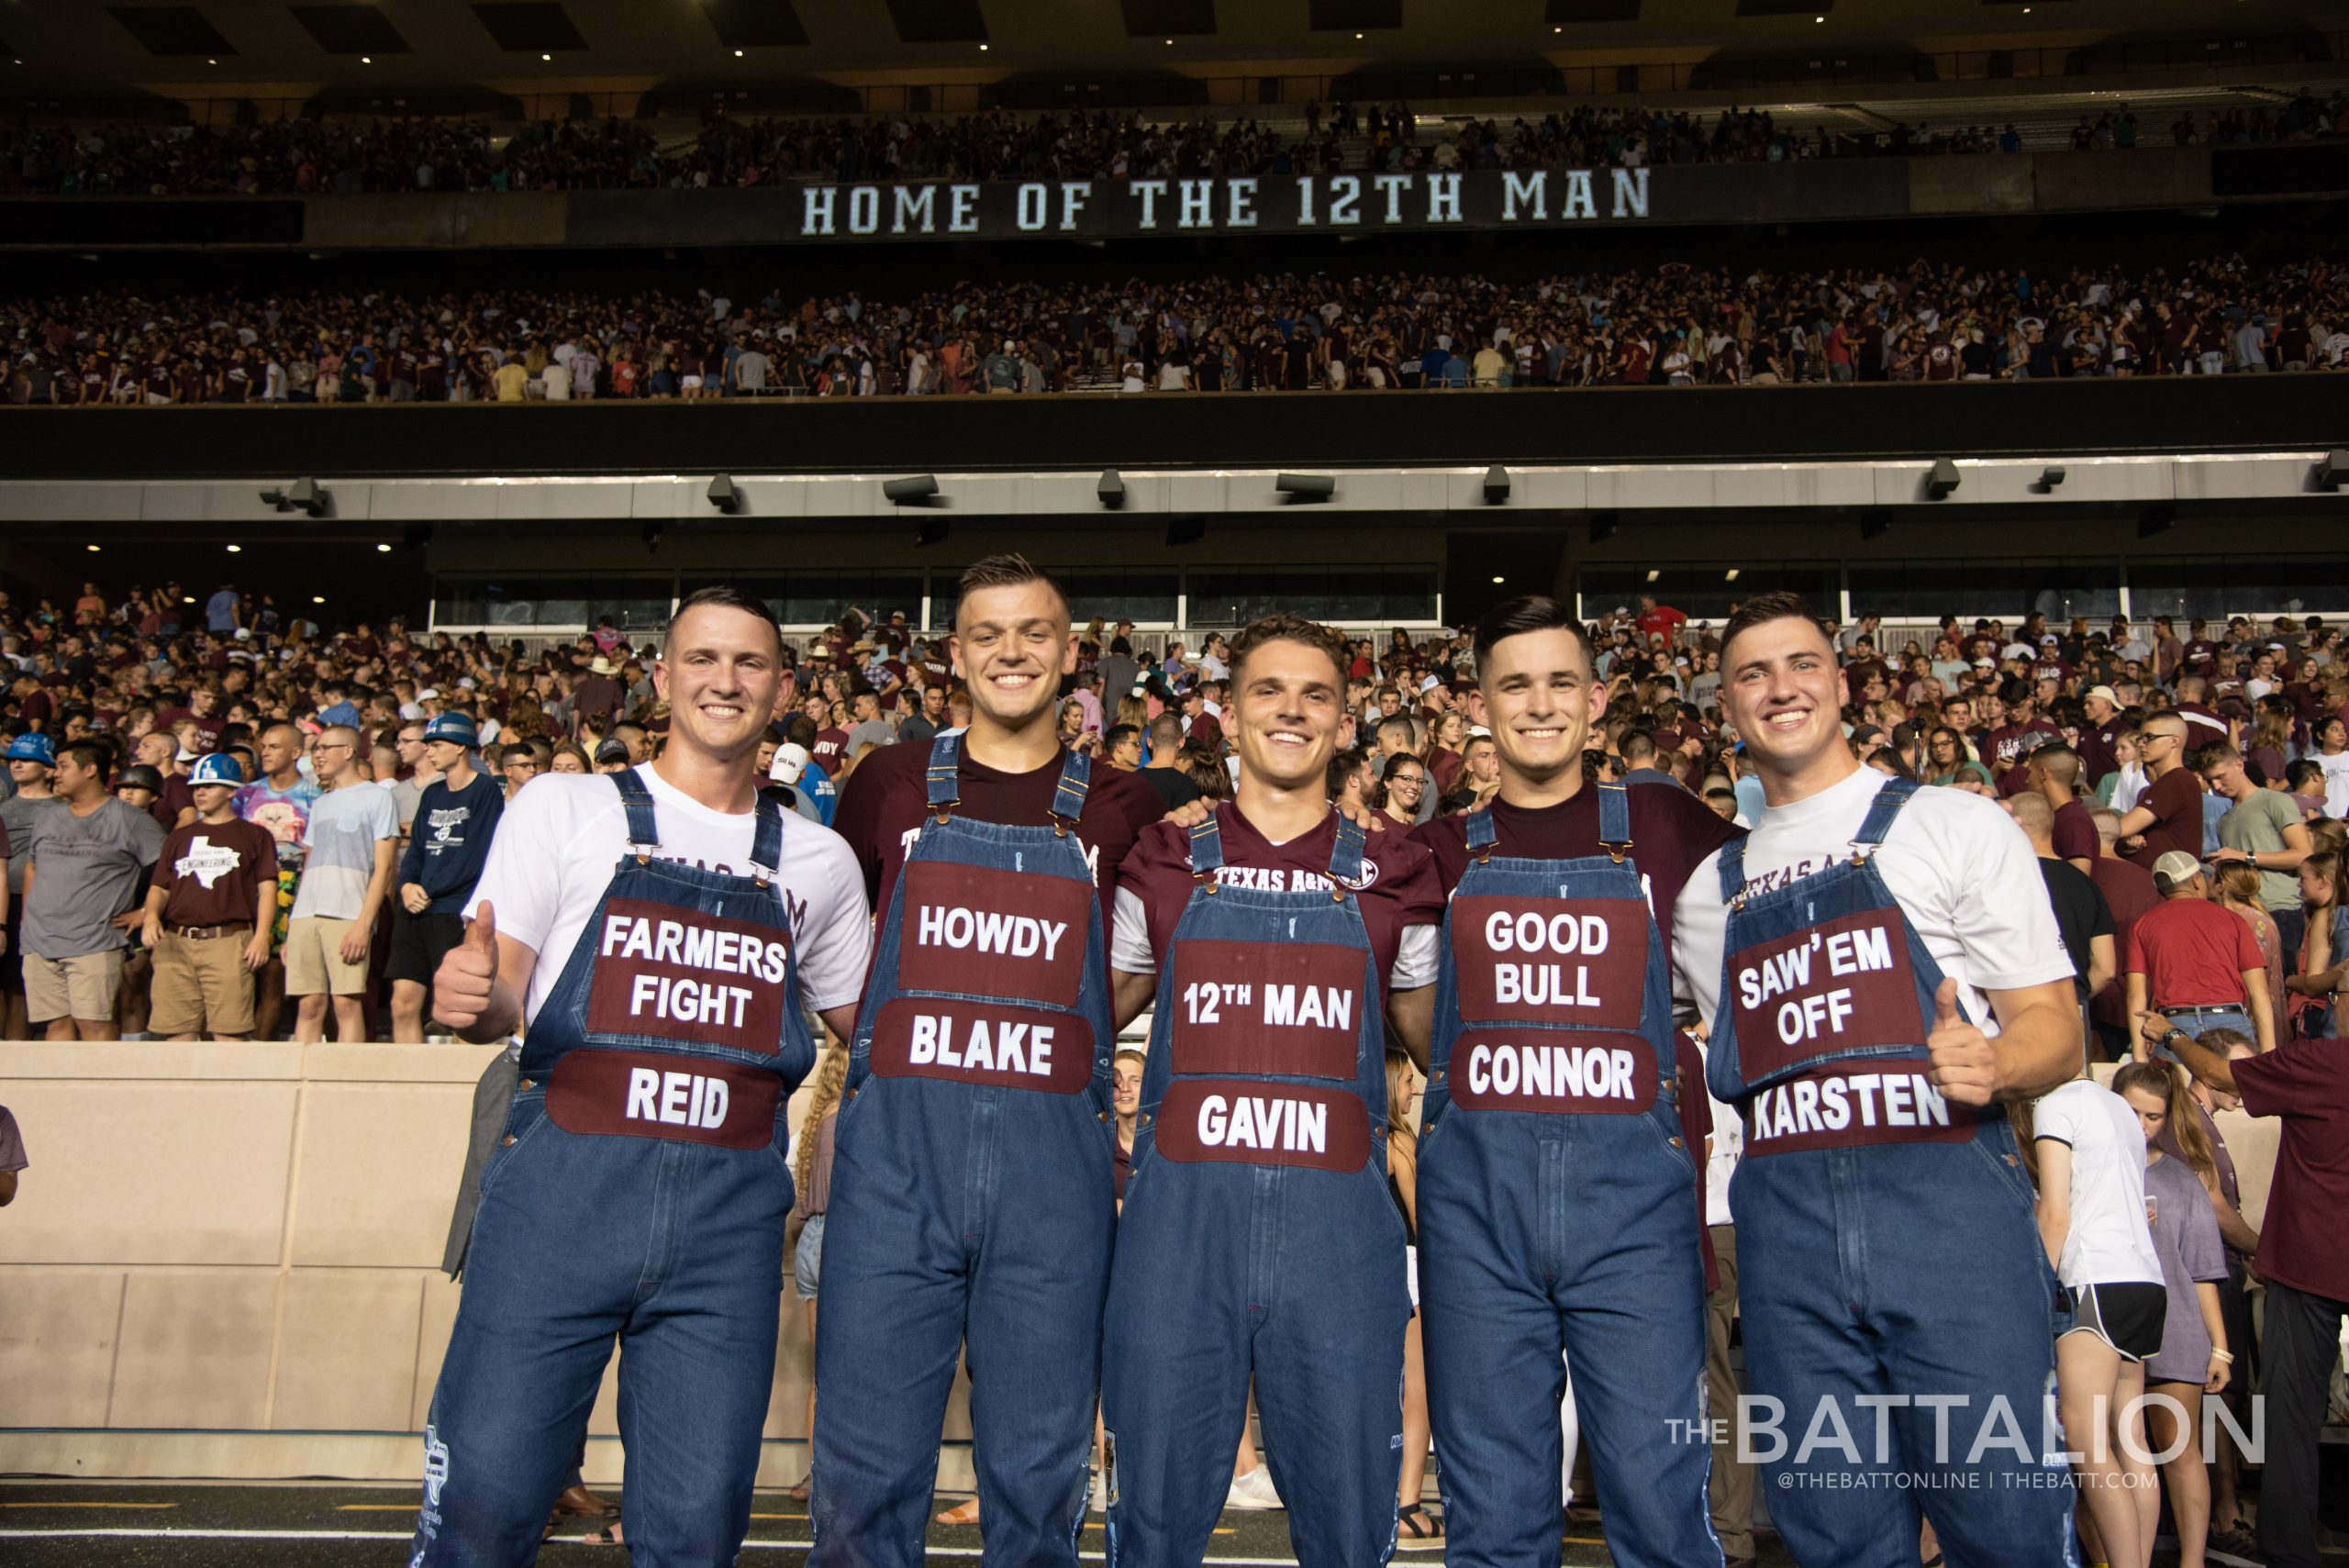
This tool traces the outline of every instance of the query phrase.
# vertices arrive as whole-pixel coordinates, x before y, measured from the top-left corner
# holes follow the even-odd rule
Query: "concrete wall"
[[[411,1478],[420,1473],[420,1433],[460,1294],[438,1268],[466,1140],[473,1085],[492,1052],[488,1048],[35,1042],[0,1046],[0,1099],[20,1121],[31,1163],[16,1203],[0,1213],[0,1473],[117,1476]],[[806,1309],[786,1278],[762,1484],[784,1485],[802,1474],[809,1346]],[[2244,1211],[2255,1228],[2265,1215],[2277,1127],[2231,1113],[2219,1119],[2241,1173]],[[609,1376],[590,1419],[588,1478],[616,1481],[621,1467]],[[970,1486],[967,1410],[959,1382],[944,1434],[941,1485]]]
[[[0,1046],[0,1099],[19,1119],[30,1161],[17,1202],[0,1213],[0,1473],[131,1475],[411,1477],[420,1473],[420,1433],[461,1292],[438,1269],[465,1148],[473,1084],[493,1051],[472,1047],[14,1043]],[[779,1485],[800,1476],[810,1352],[806,1308],[787,1282],[763,1479]],[[589,1476],[618,1478],[614,1384],[608,1376],[590,1424]],[[967,1485],[967,1448],[949,1447],[942,1485]],[[959,1393],[946,1435],[968,1435]]]

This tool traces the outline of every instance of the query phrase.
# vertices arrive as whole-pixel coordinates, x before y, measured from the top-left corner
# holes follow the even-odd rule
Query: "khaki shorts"
[[[28,1022],[43,1023],[69,1017],[86,1022],[114,1022],[125,961],[125,950],[118,949],[54,961],[33,954],[24,955],[23,967]]]
[[[367,987],[368,965],[364,957],[356,964],[344,963],[340,951],[343,938],[358,922],[321,917],[291,918],[283,954],[285,976],[284,993],[290,996],[325,993],[343,996],[362,995]]]
[[[184,1034],[250,1034],[254,1025],[254,983],[241,960],[253,928],[248,924],[229,927],[206,939],[192,940],[165,930],[155,951],[150,990],[150,1032],[160,1036]]]

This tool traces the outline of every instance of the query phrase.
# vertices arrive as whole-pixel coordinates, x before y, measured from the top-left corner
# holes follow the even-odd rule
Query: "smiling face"
[[[977,589],[964,595],[956,607],[956,630],[949,644],[950,656],[970,694],[974,715],[1003,729],[1019,729],[1052,710],[1061,676],[1074,669],[1076,651],[1065,602],[1049,583],[1041,580]]]
[[[1823,632],[1815,622],[1795,615],[1767,620],[1742,629],[1724,653],[1729,672],[1721,693],[1725,713],[1757,761],[1777,771],[1792,774],[1813,763],[1831,747],[1844,747],[1839,714],[1847,697],[1846,684]]]
[[[654,669],[656,691],[671,708],[672,744],[681,743],[709,757],[729,761],[752,752],[773,710],[779,680],[779,641],[773,623],[747,610],[707,603],[690,608],[672,625],[662,660]]]
[[[1590,727],[1603,717],[1607,705],[1606,688],[1593,681],[1589,660],[1581,639],[1564,627],[1553,627],[1504,638],[1494,643],[1484,660],[1475,695],[1476,716],[1491,731],[1500,765],[1514,774],[1542,781],[1573,769],[1579,769]]]
[[[1250,651],[1242,669],[1235,673],[1238,722],[1234,744],[1243,773],[1282,789],[1295,789],[1324,777],[1335,750],[1342,706],[1342,676],[1328,652],[1310,644],[1282,639],[1263,643]]]

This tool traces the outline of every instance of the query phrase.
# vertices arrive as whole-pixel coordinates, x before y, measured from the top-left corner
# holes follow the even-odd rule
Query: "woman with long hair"
[[[2309,754],[2318,762],[2324,778],[2326,802],[2324,813],[2336,818],[2349,817],[2349,722],[2335,715],[2320,718],[2312,728],[2314,749]]]
[[[1468,726],[1465,716],[1456,709],[1443,714],[1434,721],[1430,746],[1425,760],[1431,783],[1439,796],[1449,794],[1455,785],[1464,764]]]
[[[2278,927],[2261,901],[2262,875],[2257,868],[2245,861],[2215,863],[2211,875],[2213,901],[2241,916],[2248,922],[2264,955],[2270,997],[2277,1022],[2276,1040],[2288,1040],[2290,995],[2286,986],[2287,973]]]
[[[1402,1457],[1398,1483],[1396,1551],[1438,1551],[1445,1544],[1440,1522],[1431,1518],[1420,1504],[1431,1437],[1417,1279],[1416,1208],[1417,1138],[1411,1115],[1420,1089],[1416,1069],[1406,1052],[1389,1050],[1385,1056],[1389,1108],[1386,1156],[1388,1185],[1406,1230],[1407,1281],[1414,1312],[1406,1328],[1402,1419]]]
[[[2199,1443],[2201,1397],[2221,1392],[2230,1380],[2232,1362],[2221,1310],[2218,1284],[2228,1276],[2224,1251],[2210,1198],[2218,1184],[2216,1162],[2187,1095],[2182,1071],[2165,1061],[2127,1063],[2114,1077],[2113,1089],[2136,1115],[2145,1140],[2144,1205],[2167,1298],[2160,1348],[2145,1363],[2149,1452],[2173,1455],[2161,1464],[2180,1549],[2179,1568],[2204,1568],[2210,1509],[2210,1482]],[[2149,1547],[2159,1500],[2146,1496],[2136,1500]],[[2185,1163],[2167,1158],[2154,1141],[2166,1130],[2185,1155]]]
[[[1921,774],[1925,784],[1954,787],[1970,780],[1984,784],[1994,784],[1987,768],[1972,758],[1960,733],[1949,725],[1938,725],[1931,731],[1926,751],[1926,761]]]
[[[809,1345],[814,1345],[822,1247],[838,1117],[850,1063],[850,1049],[838,1040],[829,1040],[809,1080],[813,1089],[792,1151],[796,1201],[788,1220],[801,1228],[792,1256],[792,1273],[807,1310]],[[811,1378],[807,1403],[807,1430],[812,1432],[817,1391]],[[804,1477],[789,1493],[796,1498],[807,1497],[809,1482]]]
[[[1387,757],[1379,779],[1386,794],[1382,809],[1389,820],[1407,830],[1416,824],[1420,803],[1425,799],[1431,775],[1427,765],[1417,756],[1404,751]]]
[[[2124,733],[2115,739],[2112,749],[2117,769],[2096,783],[2095,791],[2099,801],[2124,816],[2134,807],[2139,798],[2151,785],[2143,767],[2134,733]]]
[[[2297,873],[2301,893],[2304,930],[2296,972],[2284,982],[2290,1004],[2291,1039],[2333,1039],[2341,1035],[2334,995],[2349,977],[2349,907],[2342,897],[2343,858],[2338,851],[2321,849],[2303,861]]]

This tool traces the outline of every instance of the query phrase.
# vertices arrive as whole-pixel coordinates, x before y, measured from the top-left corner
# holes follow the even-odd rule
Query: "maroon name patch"
[[[1891,911],[1868,911],[1828,921],[1786,939],[1740,949],[1730,968],[1732,1016],[1741,1070],[1751,1083],[1821,1056],[1856,1049],[1923,1045],[1926,1037],[1902,921]]]
[[[1745,1125],[1744,1152],[1747,1156],[1900,1142],[1962,1142],[1972,1139],[1984,1112],[1947,1101],[1931,1082],[1929,1059],[1901,1057],[1841,1062],[1817,1068],[1756,1093],[1742,1107]]]
[[[1162,989],[1160,1006],[1173,1009],[1172,1067],[1174,1073],[1267,1073],[1351,1081],[1355,1073],[1365,1001],[1366,958],[1361,949],[1329,943],[1264,943],[1222,940],[1197,940],[1175,943],[1171,990]]]
[[[1648,1110],[1655,1101],[1658,1075],[1654,1046],[1636,1035],[1575,1031],[1486,1030],[1464,1032],[1451,1049],[1446,1082],[1454,1103],[1473,1109],[1585,1114],[1634,1113]]]
[[[1370,1156],[1370,1129],[1366,1107],[1354,1093],[1253,1080],[1184,1079],[1173,1083],[1160,1107],[1153,1136],[1160,1154],[1182,1162],[1222,1162],[1302,1166],[1341,1172],[1363,1169]]]
[[[781,1049],[785,981],[792,958],[787,930],[644,900],[610,900],[594,934],[596,945],[586,1010],[586,1029],[594,1034],[642,1036],[773,1054]]]
[[[1075,1006],[1085,962],[1089,917],[1095,906],[1093,888],[1070,877],[995,870],[946,862],[918,861],[905,866],[900,884],[903,917],[898,962],[899,989],[981,995],[1063,1007]]]
[[[763,1148],[772,1140],[783,1084],[775,1074],[710,1059],[660,1053],[582,1049],[561,1057],[547,1082],[547,1114],[560,1129],[577,1134],[649,1137],[742,1150]]]
[[[1567,899],[1482,895],[1454,898],[1451,917],[1451,940],[1463,1018],[1485,1021],[1518,1021],[1578,1025],[1635,1032],[1641,1023],[1648,952],[1648,910],[1642,902],[1626,899]]]
[[[922,1077],[1063,1095],[1077,1094],[1090,1084],[1094,1066],[1094,1044],[1087,1023],[1081,1016],[984,1002],[901,996],[885,1005],[875,1023],[869,1057],[874,1073],[885,1077]]]

